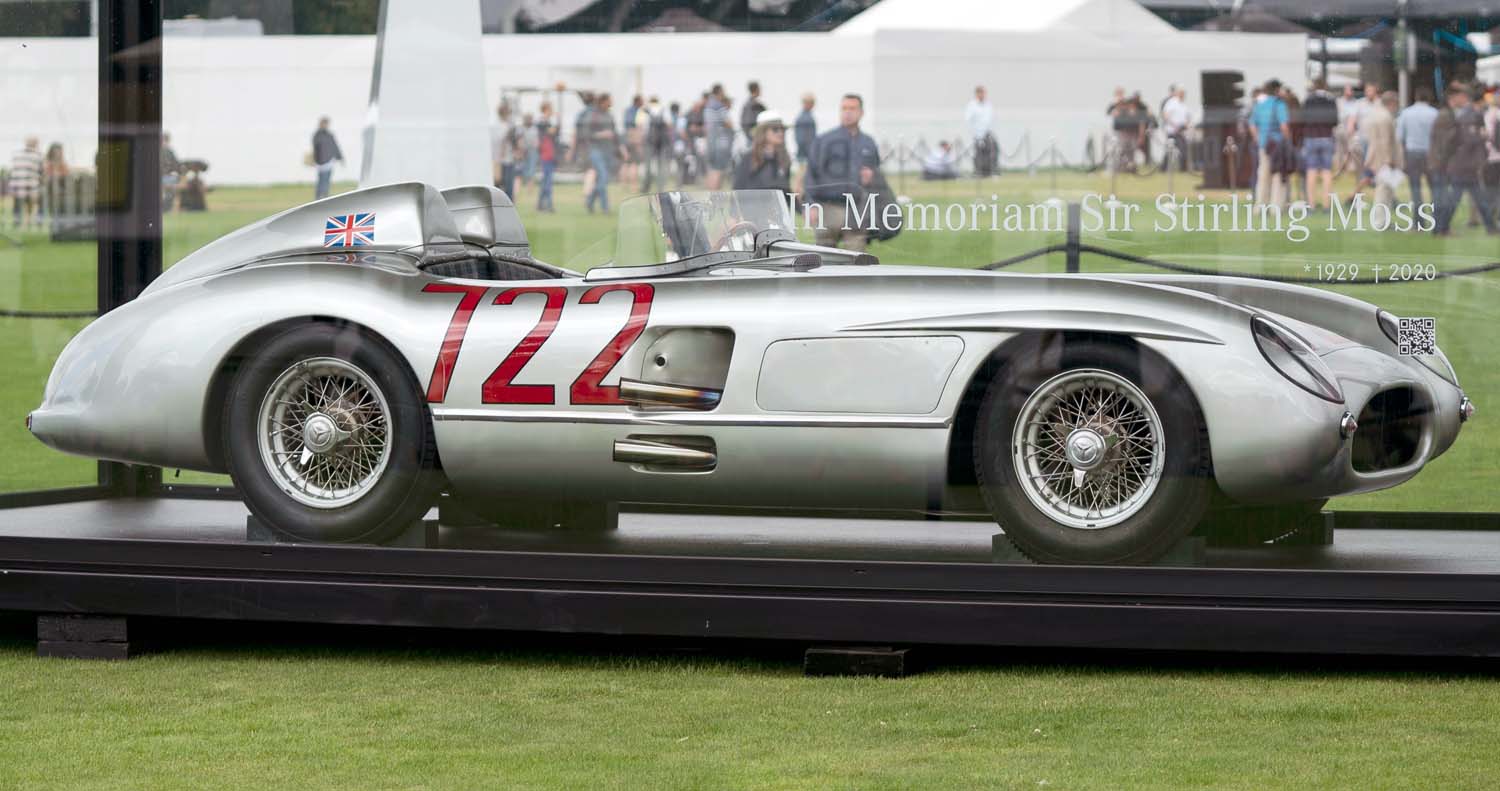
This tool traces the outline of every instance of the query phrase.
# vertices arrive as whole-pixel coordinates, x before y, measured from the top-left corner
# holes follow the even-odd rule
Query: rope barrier
[[[1342,285],[1368,285],[1413,282],[1402,280],[1387,280],[1331,281],[1314,277],[1241,272],[1230,270],[1212,270],[1144,257],[1087,244],[1078,245],[1080,251],[1105,257],[1187,274],[1245,278],[1292,284]],[[1424,278],[1421,282],[1480,274],[1500,270],[1500,261],[1459,269],[1436,272],[1432,278]]]
[[[43,319],[62,319],[95,318],[99,315],[97,311],[36,311],[0,309],[0,318]]]
[[[1089,244],[1076,244],[1076,251],[1185,274],[1254,279],[1291,284],[1342,285],[1368,285],[1413,282],[1404,280],[1389,280],[1330,281],[1314,277],[1209,269],[1135,255]],[[1008,267],[1050,254],[1069,252],[1070,244],[1051,245],[977,267],[982,270],[996,270]],[[1430,278],[1424,278],[1421,282],[1475,275],[1500,270],[1500,261],[1463,268],[1437,272]]]

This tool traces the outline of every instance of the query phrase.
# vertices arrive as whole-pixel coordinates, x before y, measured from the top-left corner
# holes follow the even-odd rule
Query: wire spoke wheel
[[[1023,404],[1016,421],[1010,448],[1017,482],[1031,503],[1051,520],[1068,527],[1093,530],[1119,524],[1140,511],[1150,499],[1161,480],[1166,458],[1163,423],[1148,398],[1132,381],[1117,373],[1099,369],[1078,369],[1059,374],[1040,385]]]
[[[317,357],[296,362],[281,373],[266,391],[258,411],[257,438],[262,463],[276,485],[295,501],[320,510],[345,507],[366,495],[380,479],[391,457],[392,410],[380,388],[368,374],[349,361],[330,357]]]

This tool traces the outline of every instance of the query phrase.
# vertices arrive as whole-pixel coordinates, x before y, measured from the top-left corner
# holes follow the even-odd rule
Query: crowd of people
[[[675,101],[665,105],[659,97],[638,95],[618,114],[610,93],[580,92],[582,105],[566,130],[552,101],[543,101],[536,113],[518,113],[509,102],[501,102],[491,133],[495,184],[514,197],[526,189],[535,189],[538,210],[555,211],[553,186],[557,170],[568,167],[583,170],[585,206],[590,212],[610,210],[610,184],[617,183],[630,194],[698,184],[709,190],[729,188],[776,188],[790,190],[793,160],[784,116],[763,104],[758,83],[751,82],[737,113],[731,111],[734,102],[720,83],[712,86],[689,104]],[[816,132],[815,99],[808,95],[794,123],[797,156],[804,162]]]
[[[583,106],[571,120],[571,135],[566,134],[552,101],[542,101],[536,113],[519,114],[509,102],[501,102],[491,132],[494,182],[515,200],[534,189],[536,209],[545,212],[555,211],[554,182],[557,169],[568,166],[582,170],[584,206],[589,213],[610,210],[610,186],[616,182],[629,194],[695,187],[706,189],[771,189],[802,194],[810,202],[820,205],[829,231],[824,241],[862,250],[869,234],[865,229],[845,228],[846,196],[890,189],[879,175],[879,146],[860,129],[864,99],[852,93],[840,98],[840,128],[819,134],[815,117],[816,97],[804,94],[798,114],[791,120],[763,102],[759,83],[751,81],[738,108],[722,84],[714,84],[690,103],[663,103],[659,97],[636,95],[622,111],[616,112],[609,93],[580,93]]]
[[[1128,94],[1124,87],[1117,87],[1106,110],[1114,145],[1111,166],[1127,172],[1134,172],[1138,166],[1138,153],[1148,161],[1152,160],[1152,131],[1162,129],[1167,148],[1159,153],[1163,168],[1184,169],[1188,167],[1189,150],[1187,136],[1193,120],[1186,98],[1186,90],[1178,85],[1171,85],[1155,113],[1149,109],[1139,90]]]
[[[637,95],[619,112],[608,93],[579,93],[583,103],[566,130],[553,101],[543,101],[535,113],[521,113],[502,101],[492,131],[493,181],[516,200],[532,189],[537,210],[555,212],[554,181],[559,168],[581,170],[587,211],[610,211],[612,183],[632,194],[696,186],[706,189],[779,189],[823,206],[823,217],[842,231],[836,243],[863,248],[865,233],[842,234],[848,196],[862,206],[866,195],[892,197],[880,171],[880,147],[861,128],[864,100],[853,93],[840,98],[840,128],[818,134],[815,96],[805,94],[792,121],[764,103],[759,83],[751,81],[739,104],[717,83],[688,103]],[[1317,80],[1301,97],[1274,78],[1256,89],[1240,115],[1240,134],[1250,142],[1250,188],[1256,202],[1281,206],[1299,200],[1314,210],[1329,210],[1335,174],[1346,169],[1357,173],[1356,194],[1372,188],[1374,205],[1422,207],[1430,198],[1433,232],[1451,234],[1453,219],[1466,198],[1474,206],[1471,223],[1500,234],[1500,87],[1453,82],[1438,100],[1429,89],[1418,88],[1410,105],[1400,108],[1396,94],[1377,85],[1346,86],[1338,96]],[[1183,88],[1172,85],[1154,113],[1137,92],[1117,88],[1107,109],[1119,167],[1130,169],[1141,155],[1183,168],[1190,151],[1187,136],[1194,122]],[[11,224],[22,228],[42,223],[44,184],[70,172],[59,142],[43,150],[34,136],[12,155],[3,185],[12,202]],[[973,174],[982,177],[999,173],[994,111],[984,86],[977,86],[961,117],[972,142]],[[345,159],[325,117],[319,121],[305,159],[316,171],[315,198],[328,195],[333,169]],[[189,207],[195,171],[176,157],[164,133],[161,156],[164,210]],[[924,179],[958,178],[960,145],[943,140],[926,150],[920,160]],[[1167,142],[1167,151],[1152,152],[1152,139]]]
[[[44,185],[68,175],[70,171],[61,143],[51,143],[43,154],[38,137],[30,136],[25,139],[21,148],[14,152],[10,160],[4,183],[5,190],[12,198],[12,227],[19,229],[40,226],[50,208],[44,205]]]
[[[1500,89],[1459,82],[1448,84],[1439,103],[1429,88],[1418,87],[1410,104],[1402,109],[1397,93],[1370,82],[1359,91],[1348,85],[1336,98],[1319,79],[1302,98],[1274,78],[1255,90],[1244,119],[1255,159],[1251,187],[1256,201],[1280,206],[1298,198],[1315,210],[1329,210],[1333,176],[1342,156],[1357,174],[1356,194],[1373,187],[1373,204],[1391,208],[1403,203],[1413,212],[1421,210],[1426,195],[1431,197],[1432,232],[1442,236],[1451,233],[1453,220],[1465,196],[1473,202],[1472,225],[1483,225],[1491,235],[1500,232]]]

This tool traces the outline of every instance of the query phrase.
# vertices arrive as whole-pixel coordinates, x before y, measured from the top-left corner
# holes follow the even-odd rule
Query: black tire
[[[1028,557],[1044,563],[1105,564],[1147,563],[1161,556],[1195,528],[1210,503],[1212,488],[1207,432],[1193,393],[1167,363],[1149,352],[1106,339],[1050,337],[1022,339],[990,383],[977,414],[974,447],[978,485],[993,515],[1013,544]],[[1116,524],[1095,528],[1069,526],[1037,507],[1023,490],[1011,451],[1015,425],[1028,398],[1045,383],[1062,373],[1092,368],[1116,374],[1139,388],[1159,417],[1165,454],[1157,487],[1130,516]]]
[[[430,509],[441,486],[431,419],[417,382],[405,361],[384,342],[352,328],[315,322],[289,330],[270,339],[237,373],[224,413],[224,453],[230,473],[250,512],[280,536],[296,541],[331,543],[381,543],[397,536]],[[347,362],[365,373],[379,390],[389,408],[389,455],[381,472],[358,498],[340,507],[315,507],[300,502],[283,490],[262,458],[260,440],[260,409],[270,387],[294,364],[322,357]]]

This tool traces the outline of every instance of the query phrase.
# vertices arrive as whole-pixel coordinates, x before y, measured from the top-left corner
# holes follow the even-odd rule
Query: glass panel
[[[887,0],[824,4],[460,2],[435,10],[414,0],[274,4],[167,2],[163,96],[164,267],[218,240],[197,280],[174,285],[238,336],[180,333],[209,416],[233,402],[244,371],[285,328],[304,323],[366,327],[355,344],[418,383],[452,493],[481,500],[577,498],[554,484],[581,475],[604,497],[743,506],[774,492],[777,504],[971,513],[1063,535],[1139,521],[1169,531],[1243,507],[1273,525],[1323,508],[1497,512],[1491,421],[1467,419],[1496,395],[1488,283],[1494,277],[1499,55],[1481,12],[1279,2],[1253,14],[1193,2],[1074,0],[1029,8],[953,0]],[[328,391],[259,416],[300,425],[255,459],[300,488],[324,451],[366,430],[355,374],[319,364]],[[88,256],[26,230],[0,257],[14,272],[13,305],[88,309]],[[736,439],[781,450],[762,478],[709,464],[734,431],[620,436],[612,426],[679,425],[643,409],[712,411],[729,429],[781,420],[832,434],[799,446],[786,431]],[[753,262],[770,228],[789,228],[817,265],[716,267],[669,279],[596,267],[650,267],[719,254]],[[32,366],[27,402],[79,319],[7,319],[17,363]],[[52,71],[32,77],[31,111],[5,121],[17,142],[58,113],[53,96],[91,90]],[[205,480],[237,442],[207,431],[204,451],[159,456],[200,470],[167,480]],[[532,466],[514,470],[475,448],[515,448]],[[327,493],[348,490],[350,468],[323,466]],[[584,450],[628,439],[625,461]],[[62,30],[37,46],[80,45],[88,40]],[[293,375],[285,395],[314,392]]]
[[[54,451],[27,432],[26,416],[40,404],[51,367],[66,343],[89,322],[96,305],[96,253],[94,209],[98,189],[94,162],[97,148],[97,40],[92,35],[87,2],[21,2],[6,3],[0,15],[0,72],[6,75],[0,94],[7,111],[0,115],[0,207],[0,369],[6,372],[0,384],[0,493],[95,484],[96,464],[91,460]]]

